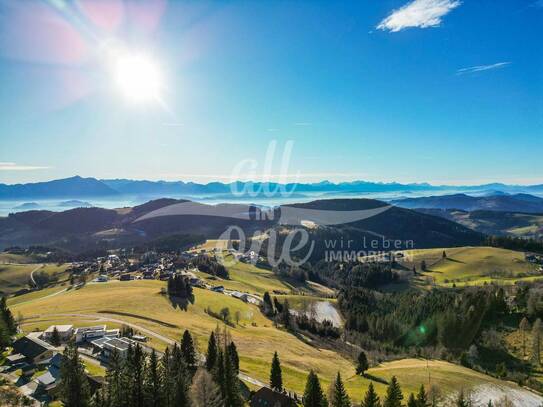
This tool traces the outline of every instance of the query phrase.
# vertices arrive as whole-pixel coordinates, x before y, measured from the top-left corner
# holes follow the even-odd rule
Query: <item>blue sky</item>
[[[286,171],[289,181],[338,181],[360,179],[375,181],[424,182],[440,184],[469,184],[495,182],[543,184],[541,157],[543,150],[543,1],[525,0],[394,0],[343,2],[318,1],[134,2],[122,1],[0,1],[0,182],[11,183],[45,180],[76,175],[109,178],[227,181],[236,176],[236,170],[259,181],[267,173],[273,181]],[[160,99],[137,103],[121,93],[106,60],[105,46],[114,43],[153,62],[161,77]],[[276,150],[271,166],[266,170],[266,154],[274,141]],[[280,159],[288,145],[292,148],[289,160]],[[288,169],[280,167],[288,160]]]

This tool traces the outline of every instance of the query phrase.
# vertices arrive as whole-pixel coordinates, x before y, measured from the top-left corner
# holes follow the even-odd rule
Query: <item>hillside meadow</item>
[[[419,273],[419,280],[420,284],[426,284],[430,281],[438,285],[447,286],[481,285],[486,283],[513,284],[520,280],[530,281],[543,278],[543,273],[539,271],[539,267],[526,261],[524,253],[515,251],[491,247],[460,247],[462,248],[428,249],[405,251],[406,258],[399,263],[410,270],[414,265]],[[422,261],[426,261],[426,271],[422,272],[421,265]],[[443,259],[443,252],[447,254]]]
[[[240,323],[227,329],[239,349],[241,371],[264,382],[268,381],[270,362],[274,351],[278,351],[281,359],[286,387],[299,393],[303,392],[307,372],[311,369],[316,370],[326,388],[336,372],[340,371],[346,382],[347,388],[354,400],[360,400],[369,383],[368,379],[356,376],[352,361],[333,351],[314,346],[304,339],[277,328],[261,314],[258,308],[228,296],[201,289],[195,289],[195,304],[189,304],[186,310],[176,308],[161,291],[164,286],[163,281],[146,281],[114,282],[99,284],[90,284],[78,290],[63,291],[53,296],[48,295],[40,297],[29,294],[18,297],[16,302],[10,301],[11,312],[23,318],[22,327],[25,332],[37,329],[43,329],[52,324],[69,323],[79,327],[105,323],[111,328],[117,328],[122,324],[108,320],[130,323],[154,332],[157,336],[151,336],[150,345],[162,351],[167,344],[160,336],[173,340],[179,340],[184,329],[189,329],[195,337],[200,352],[205,351],[209,334],[221,323],[204,311],[209,307],[216,312],[227,306],[233,315],[239,311]],[[405,360],[386,363],[372,369],[368,372],[386,382],[395,374],[406,391],[415,391],[421,383],[427,383],[429,373],[432,382],[447,391],[482,383],[495,383],[495,379],[446,362],[432,361],[427,366],[424,360]],[[383,395],[386,387],[383,383],[376,383],[377,390]]]

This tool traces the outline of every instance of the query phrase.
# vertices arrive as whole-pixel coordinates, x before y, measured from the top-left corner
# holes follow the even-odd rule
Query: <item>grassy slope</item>
[[[508,250],[489,247],[463,247],[459,248],[416,250],[406,252],[409,258],[402,263],[410,269],[414,264],[419,272],[421,261],[425,260],[427,264],[427,272],[422,275],[432,278],[438,285],[471,285],[495,282],[510,284],[522,279],[531,280],[543,277],[537,270],[537,267],[524,260],[524,253]],[[443,259],[442,254],[445,249],[448,258]]]
[[[132,314],[136,316],[111,315],[111,317],[140,325],[173,339],[179,339],[184,329],[190,329],[195,336],[200,350],[205,350],[209,333],[217,327],[217,320],[207,315],[203,310],[209,306],[215,311],[227,305],[233,313],[240,310],[242,318],[240,325],[229,330],[238,347],[241,358],[241,371],[267,383],[271,358],[275,349],[279,352],[283,367],[285,386],[302,394],[308,369],[315,369],[320,376],[324,386],[327,387],[331,378],[339,369],[346,380],[347,387],[354,400],[360,400],[370,381],[354,376],[354,368],[351,362],[331,351],[312,347],[287,332],[278,329],[260,313],[257,308],[230,297],[204,290],[195,289],[196,304],[188,306],[188,311],[174,309],[166,297],[159,293],[164,283],[157,281],[133,281],[102,284],[90,284],[79,290],[70,291],[51,297],[22,302],[12,305],[12,311],[25,317],[24,330],[42,329],[51,324],[63,322],[83,326],[99,323],[93,317],[55,316],[50,314],[96,314],[100,311],[112,310]],[[428,375],[425,361],[407,360],[388,363],[370,370],[371,374],[386,380],[393,375],[397,375],[405,391],[413,391],[422,383],[427,383]],[[430,363],[432,382],[447,390],[495,380],[467,369],[444,362],[435,361]],[[165,344],[153,339],[151,345],[163,350]],[[176,326],[172,327],[143,318],[151,318]],[[377,383],[378,392],[383,393],[386,386]],[[101,321],[112,328],[117,324]]]
[[[0,264],[0,293],[6,294],[10,294],[28,286],[28,280],[32,271],[39,266],[35,264]]]
[[[28,283],[32,270],[40,271],[44,271],[50,275],[56,275],[60,281],[65,280],[67,276],[66,270],[69,265],[45,264],[42,265],[29,263],[27,264],[0,264],[0,293],[7,294],[11,294],[23,288],[28,288]]]

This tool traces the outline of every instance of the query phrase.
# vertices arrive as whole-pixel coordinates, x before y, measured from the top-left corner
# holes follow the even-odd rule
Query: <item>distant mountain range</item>
[[[484,195],[490,193],[496,194],[503,193],[543,193],[543,185],[522,186],[499,184],[488,184],[476,186],[436,186],[425,183],[413,184],[389,183],[381,183],[361,181],[334,183],[324,181],[317,183],[292,183],[286,184],[251,182],[239,182],[229,183],[213,182],[205,184],[179,181],[155,181],[116,179],[99,180],[94,178],[84,178],[76,176],[74,177],[45,182],[22,184],[0,184],[0,200],[16,200],[59,199],[103,198],[112,198],[124,196],[173,197],[195,196],[210,194],[220,194],[226,197],[235,195],[232,191],[239,191],[243,196],[243,191],[293,191],[298,196],[317,193],[326,194],[398,193],[407,195],[411,193],[459,191],[468,193]],[[253,196],[257,199],[261,196],[271,196],[262,192]],[[275,195],[281,196],[279,192]]]
[[[523,193],[519,193],[510,195],[502,193],[497,195],[476,197],[463,194],[459,194],[411,198],[392,200],[391,203],[398,206],[411,209],[433,209],[446,210],[455,209],[465,211],[478,211],[480,210],[493,211],[533,213],[543,213],[543,198]]]

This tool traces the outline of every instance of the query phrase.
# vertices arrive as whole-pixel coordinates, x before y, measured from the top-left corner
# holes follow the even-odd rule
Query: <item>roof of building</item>
[[[289,407],[293,405],[293,400],[286,395],[282,393],[277,392],[265,387],[263,387],[255,393],[251,399],[250,404],[251,407]]]
[[[100,325],[96,326],[84,327],[76,328],[75,333],[81,333],[83,334],[89,332],[101,331],[105,331],[106,329],[106,325]]]
[[[47,333],[51,333],[54,331],[55,327],[59,333],[64,333],[70,331],[73,327],[73,325],[53,325],[49,327],[43,332]]]
[[[132,345],[131,341],[125,338],[110,338],[103,346],[107,348],[122,351],[128,350],[128,348]]]
[[[57,378],[48,370],[47,372],[41,375],[36,378],[37,381],[44,386],[48,386],[56,382]]]
[[[7,357],[6,358],[7,361],[11,363],[15,363],[25,361],[23,360],[27,358],[25,356],[19,353],[15,353],[15,354],[10,355]]]
[[[47,351],[55,349],[55,348],[40,339],[32,337],[26,336],[19,339],[13,343],[13,348],[16,352],[21,354],[28,358],[33,359]]]

